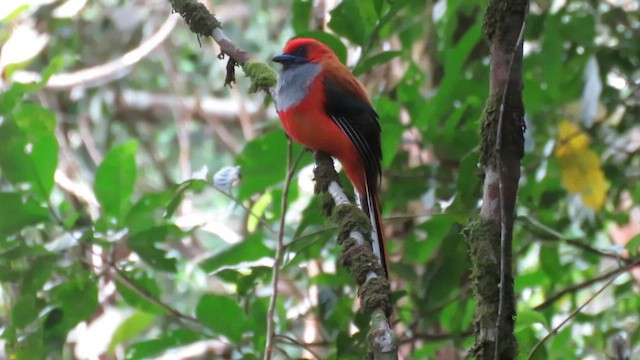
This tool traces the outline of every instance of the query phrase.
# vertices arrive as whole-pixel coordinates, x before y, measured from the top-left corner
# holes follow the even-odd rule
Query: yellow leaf
[[[580,195],[582,200],[583,204],[597,210],[603,206],[606,196],[606,180],[602,170],[599,155],[592,150],[588,148],[588,138],[577,126],[568,122],[561,122],[560,127],[560,137],[558,141],[559,145],[556,149],[556,155],[560,164],[563,184],[568,192]]]
[[[575,124],[566,120],[562,120],[559,124],[559,136],[556,147],[555,154],[558,157],[566,156],[583,150],[587,148],[589,143],[589,140],[586,134]]]

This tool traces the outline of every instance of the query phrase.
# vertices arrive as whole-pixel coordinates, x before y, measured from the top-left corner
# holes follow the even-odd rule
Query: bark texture
[[[517,343],[513,332],[516,313],[513,281],[511,247],[516,198],[520,173],[520,161],[524,153],[524,108],[522,98],[522,34],[528,6],[528,0],[491,0],[487,8],[483,24],[485,35],[490,44],[491,62],[490,94],[481,119],[482,142],[481,147],[481,162],[484,172],[483,202],[479,220],[470,224],[466,230],[472,262],[472,281],[478,304],[475,325],[476,342],[472,352],[477,359],[515,359],[517,355]]]

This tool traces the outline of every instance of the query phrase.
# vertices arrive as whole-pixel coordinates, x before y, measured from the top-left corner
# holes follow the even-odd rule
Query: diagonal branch
[[[612,277],[616,277],[622,273],[640,265],[640,257],[633,259],[629,259],[628,263],[605,273],[601,275],[583,282],[566,288],[552,295],[543,302],[532,308],[536,311],[540,311],[548,307],[566,295],[575,293],[597,283],[608,279]]]
[[[359,287],[358,293],[360,300],[362,311],[371,316],[371,328],[367,336],[373,358],[381,360],[390,359],[397,359],[397,349],[398,345],[397,336],[391,328],[388,319],[391,313],[391,292],[390,285],[378,260],[373,253],[371,245],[366,239],[370,239],[371,224],[368,217],[356,206],[350,203],[346,195],[340,186],[338,176],[333,166],[333,160],[327,153],[315,152],[316,167],[314,171],[316,184],[315,192],[323,195],[323,210],[338,226],[340,235],[338,241],[342,248],[341,262],[351,273]]]
[[[274,71],[270,66],[263,62],[253,59],[249,53],[236,45],[224,32],[220,21],[212,14],[208,11],[204,5],[195,0],[169,0],[175,12],[177,12],[182,16],[192,32],[196,34],[198,38],[202,36],[210,36],[220,46],[221,52],[219,58],[222,59],[226,54],[230,58],[226,68],[227,72],[227,77],[225,81],[225,85],[230,85],[235,82],[235,64],[240,65],[251,81],[250,92],[264,91],[269,93],[271,88],[277,83],[276,75]]]
[[[123,78],[128,74],[135,65],[147,56],[168,38],[176,25],[178,17],[171,14],[158,30],[136,48],[126,53],[120,57],[104,64],[68,73],[55,74],[51,76],[45,88],[56,90],[67,90],[78,86],[87,87],[94,87]],[[40,81],[41,75],[38,73],[27,71],[18,71],[14,73],[14,80],[22,83],[36,82]]]

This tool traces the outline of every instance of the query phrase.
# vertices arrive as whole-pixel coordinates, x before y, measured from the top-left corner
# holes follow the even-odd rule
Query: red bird
[[[387,275],[388,271],[378,194],[381,172],[381,130],[377,114],[374,110],[363,86],[340,61],[333,51],[325,45],[313,39],[299,38],[290,41],[285,47],[283,54],[275,56],[272,60],[283,65],[276,88],[276,108],[284,128],[290,138],[313,150],[326,152],[339,160],[358,194],[361,206],[371,219],[373,248]]]

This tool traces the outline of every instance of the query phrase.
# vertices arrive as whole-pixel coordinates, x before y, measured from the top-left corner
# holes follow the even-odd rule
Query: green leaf
[[[109,353],[114,354],[117,347],[135,338],[144,332],[148,328],[151,326],[156,318],[156,315],[151,314],[144,312],[136,312],[121,323],[114,333],[108,348]]]
[[[179,329],[163,332],[161,338],[136,343],[126,349],[125,354],[125,360],[140,360],[154,358],[168,350],[173,348],[190,344],[202,339],[202,335],[192,331],[184,329]]]
[[[518,313],[514,332],[519,332],[530,327],[534,324],[541,324],[548,329],[549,325],[547,320],[543,314],[537,311],[532,310],[528,309],[522,309],[518,311]]]
[[[51,112],[37,105],[27,103],[17,106],[12,115],[7,117],[0,127],[0,166],[4,175],[17,187],[36,196],[42,201],[47,201],[54,184],[54,174],[57,166],[58,156],[58,145],[53,131],[55,127],[55,117]]]
[[[246,326],[246,317],[237,301],[230,297],[219,295],[208,294],[202,296],[196,307],[196,317],[206,326],[217,333],[226,336],[237,344],[242,340],[242,335]]]
[[[65,343],[68,333],[81,322],[87,320],[95,312],[98,307],[98,290],[95,279],[91,278],[92,275],[87,272],[75,272],[74,278],[52,288],[49,292],[50,301],[49,303],[51,310],[44,315],[45,342],[51,347],[61,352]]]
[[[193,179],[182,182],[178,185],[173,194],[173,197],[167,206],[166,211],[163,218],[167,219],[173,216],[173,215],[184,198],[186,191],[190,190],[195,192],[199,192],[208,187],[209,185],[206,181],[199,179]]]
[[[451,105],[460,92],[461,87],[464,87],[466,81],[463,77],[463,66],[478,43],[482,38],[482,22],[480,17],[473,25],[461,38],[454,46],[446,48],[443,55],[444,76],[441,81],[435,96],[429,100],[427,106],[422,106],[420,113],[416,118],[418,127],[427,135],[429,134],[430,126],[436,129],[440,128],[444,122],[443,118],[450,114],[451,109]]]
[[[38,315],[38,310],[36,307],[36,299],[34,294],[22,294],[22,296],[18,297],[16,301],[11,310],[11,319],[13,326],[20,329],[24,328],[36,319]]]
[[[371,1],[349,0],[344,0],[330,12],[331,19],[328,25],[336,34],[343,36],[356,44],[363,46],[367,41],[375,26],[377,18],[376,11]]]
[[[625,249],[629,251],[632,255],[635,255],[639,253],[640,249],[640,234],[639,234],[635,236],[625,245]]]
[[[131,233],[137,233],[157,225],[165,224],[164,218],[167,206],[174,197],[172,189],[168,189],[163,191],[146,193],[132,206],[126,217],[125,223]]]
[[[134,269],[130,271],[123,271],[123,275],[127,279],[120,279],[115,282],[119,293],[127,303],[137,309],[146,313],[162,315],[167,313],[166,309],[149,299],[159,299],[161,294],[160,288],[157,283],[151,275],[144,271],[139,269]]]
[[[398,56],[402,55],[402,51],[385,51],[370,57],[360,62],[353,70],[353,74],[356,76],[366,73],[371,69],[375,67],[388,62],[394,58]]]
[[[260,233],[256,233],[247,237],[240,242],[231,246],[208,258],[201,262],[200,266],[205,272],[209,273],[218,271],[226,267],[230,267],[238,265],[245,262],[255,261],[265,257],[272,257],[274,252],[264,244],[264,234]]]
[[[561,82],[563,71],[567,71],[563,66],[563,59],[566,53],[563,44],[564,40],[564,36],[561,30],[561,16],[558,14],[548,16],[545,22],[545,29],[542,44],[541,54],[545,54],[540,58],[542,62],[540,65],[542,78],[539,86],[547,85],[544,89],[547,93],[550,99],[554,99],[558,97],[560,90],[559,86]]]
[[[311,38],[317,40],[330,47],[332,50],[338,57],[343,64],[346,64],[348,51],[344,44],[339,38],[332,34],[320,31],[311,31],[296,35],[296,38]]]
[[[28,198],[18,193],[6,193],[0,193],[0,234],[10,234],[18,231],[28,226],[35,225],[41,222],[46,221],[49,217],[49,212],[46,206],[32,198]]]
[[[454,221],[453,216],[446,214],[439,214],[434,216],[419,227],[427,232],[427,236],[426,240],[419,241],[415,244],[409,243],[411,247],[405,254],[406,260],[409,261],[419,263],[425,263],[434,253],[441,244],[444,239],[449,233]]]
[[[175,225],[168,224],[166,225],[161,225],[150,228],[130,236],[127,241],[128,246],[134,251],[146,262],[154,268],[158,270],[170,272],[176,272],[176,259],[168,257],[166,250],[162,249],[162,244],[168,241],[174,242],[178,241],[185,233]]]
[[[107,216],[116,219],[120,225],[130,207],[135,182],[136,174],[136,168],[135,155],[138,147],[137,143],[133,140],[121,145],[113,147],[107,154],[97,170],[94,186],[96,197],[102,207],[103,214]]]
[[[291,24],[293,28],[295,33],[302,33],[310,30],[310,24],[312,11],[313,1],[311,0],[294,0],[292,4],[292,9]]]
[[[241,166],[242,172],[242,179],[240,186],[238,197],[241,200],[248,199],[252,194],[264,192],[269,187],[283,181],[285,177],[286,165],[287,141],[283,131],[273,131],[262,136],[258,137],[247,143],[244,149],[237,157],[237,163]]]
[[[558,281],[562,279],[567,272],[562,268],[559,255],[558,248],[554,246],[541,246],[539,258],[541,267],[546,274],[552,279]]]
[[[395,156],[398,151],[398,147],[402,139],[402,135],[404,128],[399,121],[400,107],[397,101],[392,100],[386,96],[382,96],[374,101],[375,108],[379,116],[384,136],[381,137],[383,158],[382,159],[383,166],[390,166]]]

